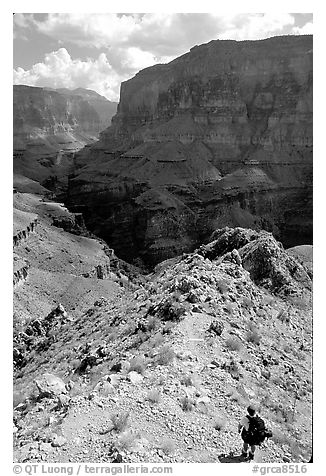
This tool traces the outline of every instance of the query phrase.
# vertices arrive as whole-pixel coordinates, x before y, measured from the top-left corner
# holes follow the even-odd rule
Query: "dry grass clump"
[[[119,436],[115,442],[115,446],[120,450],[127,451],[133,449],[134,446],[136,441],[139,436],[139,435],[134,433],[130,431],[127,431]]]
[[[130,366],[129,371],[134,371],[140,374],[143,374],[145,371],[147,367],[147,362],[144,356],[135,356],[130,362]]]
[[[153,403],[159,403],[159,402],[161,398],[161,394],[159,390],[157,389],[153,389],[149,391],[147,395],[147,400],[148,400]]]
[[[218,281],[217,282],[217,287],[220,293],[223,294],[227,292],[228,292],[229,289],[227,284],[224,281],[220,280]]]
[[[184,376],[180,379],[180,383],[183,385],[188,386],[194,386],[194,381],[192,376],[190,375],[186,375]]]
[[[162,440],[160,447],[163,452],[167,455],[174,453],[175,451],[176,446],[173,440],[166,438]]]
[[[19,404],[24,403],[27,397],[27,396],[24,392],[20,391],[14,391],[13,394],[13,408],[16,408]]]
[[[128,424],[128,421],[130,413],[128,412],[124,412],[120,414],[118,413],[111,415],[111,419],[113,427],[111,428],[115,431],[119,433],[123,432],[126,428]]]
[[[258,332],[257,330],[248,330],[246,334],[246,338],[247,342],[257,344],[255,345],[259,345],[262,338],[262,337]]]
[[[231,387],[227,387],[226,391],[226,395],[231,398],[230,399],[230,400],[241,404],[243,401],[242,397],[241,396],[236,390],[235,388]]]
[[[225,429],[226,423],[224,419],[220,417],[216,417],[213,424],[213,428],[218,431],[221,431]]]
[[[242,306],[248,309],[253,307],[254,305],[254,304],[252,300],[246,297],[245,296],[242,300]]]
[[[180,403],[181,403],[181,407],[183,410],[184,411],[188,412],[193,410],[194,406],[194,404],[193,400],[188,397],[189,396],[185,396],[181,398]]]
[[[160,350],[158,354],[156,355],[155,362],[158,365],[168,365],[173,361],[175,357],[175,353],[171,346],[167,345],[164,345]]]
[[[153,316],[149,316],[148,320],[147,321],[146,328],[147,326],[148,331],[152,331],[158,328],[160,323],[160,321],[157,317]]]
[[[235,337],[228,337],[225,342],[226,347],[231,351],[240,351],[242,347],[241,343],[239,339]]]

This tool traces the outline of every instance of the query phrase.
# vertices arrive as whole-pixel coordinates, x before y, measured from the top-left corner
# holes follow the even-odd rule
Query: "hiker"
[[[238,432],[240,433],[244,443],[243,444],[242,455],[244,458],[248,458],[248,460],[253,460],[255,451],[257,445],[259,445],[264,441],[266,437],[272,437],[272,432],[266,429],[264,421],[256,414],[256,410],[253,405],[249,405],[247,409],[247,415],[242,418],[239,424],[238,428]],[[249,448],[249,454],[247,453]]]

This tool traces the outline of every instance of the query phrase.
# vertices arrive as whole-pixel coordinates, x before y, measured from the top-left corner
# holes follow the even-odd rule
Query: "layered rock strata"
[[[67,177],[73,165],[73,159],[74,153],[85,145],[96,140],[101,130],[105,129],[110,124],[111,118],[116,110],[116,103],[112,103],[93,91],[80,88],[73,91],[65,89],[58,90],[20,85],[15,85],[13,89],[13,126],[14,172],[38,181],[48,186],[59,177]]]
[[[68,204],[84,214],[87,226],[110,244],[123,259],[132,260],[139,256],[150,265],[193,248],[207,239],[214,230],[226,226],[239,226],[272,231],[287,247],[312,242],[312,36],[277,37],[259,41],[215,41],[199,46],[168,64],[157,65],[139,72],[133,79],[122,83],[118,111],[109,128],[101,133],[99,142],[82,150],[76,157],[77,170],[70,178]]]

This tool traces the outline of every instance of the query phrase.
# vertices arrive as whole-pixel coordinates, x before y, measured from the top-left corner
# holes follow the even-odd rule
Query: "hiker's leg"
[[[249,455],[249,459],[253,459],[254,457],[255,449],[255,445],[250,445]]]
[[[248,447],[249,449],[249,444],[245,442],[243,443],[243,447],[242,451],[243,455],[247,455]]]

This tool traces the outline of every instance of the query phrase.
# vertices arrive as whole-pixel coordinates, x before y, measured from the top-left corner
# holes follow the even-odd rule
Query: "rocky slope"
[[[242,226],[271,231],[287,246],[311,243],[312,237],[312,36],[277,37],[259,41],[215,41],[199,46],[168,64],[157,65],[139,72],[134,78],[122,83],[118,111],[109,128],[101,133],[99,142],[83,150],[77,157],[77,169],[70,181],[68,203],[84,212],[87,225],[114,247],[121,256],[129,260],[139,256],[148,264],[152,265],[164,259],[190,250],[207,239],[215,228],[226,226]]]
[[[98,134],[110,124],[111,118],[116,110],[116,105],[93,91],[87,90],[81,88],[71,91],[67,89],[57,90],[19,85],[13,87],[14,172],[38,181],[43,182],[51,176],[66,176],[73,164],[72,158],[75,152],[85,145],[96,140]]]
[[[241,441],[237,432],[237,425],[249,402],[254,403],[273,432],[273,437],[256,451],[255,462],[308,462],[311,456],[311,337],[311,279],[305,268],[276,241],[271,234],[254,230],[225,228],[216,232],[209,244],[201,246],[197,251],[161,263],[143,283],[132,290],[112,285],[91,306],[88,300],[83,302],[83,312],[75,313],[68,299],[64,308],[53,303],[52,311],[44,310],[43,317],[35,317],[14,331],[15,384],[14,403],[14,459],[18,462],[240,462]],[[79,282],[75,279],[74,290],[78,290]]]

